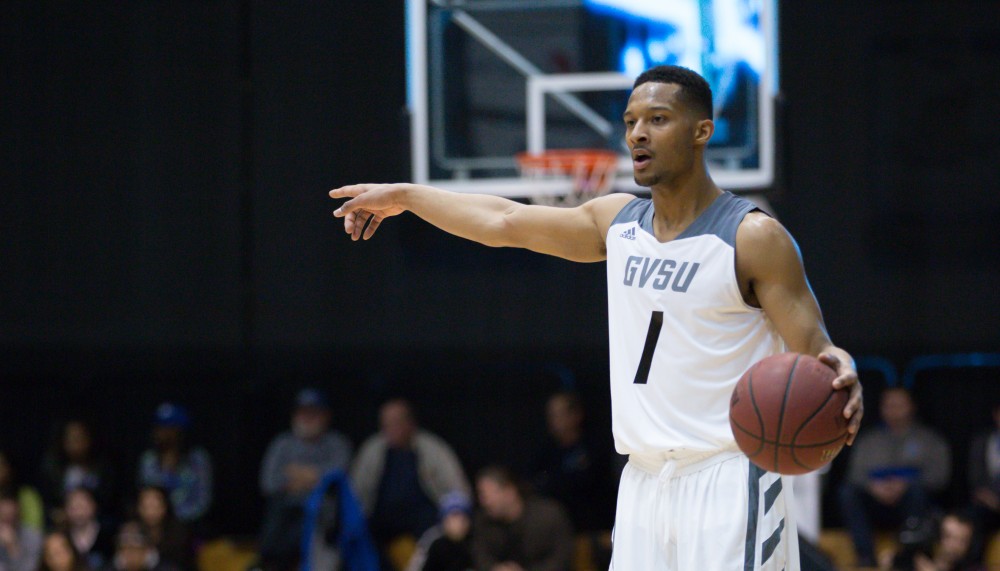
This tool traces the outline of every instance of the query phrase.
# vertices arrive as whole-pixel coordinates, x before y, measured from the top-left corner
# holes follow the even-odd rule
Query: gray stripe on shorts
[[[772,534],[764,543],[762,547],[762,566],[773,554],[781,540],[781,534],[785,525],[785,519],[782,518],[777,529]]]
[[[782,490],[782,479],[779,477],[768,489],[765,493],[764,498],[764,513],[767,514],[770,510],[778,496]]]
[[[747,510],[748,512],[745,545],[745,550],[744,571],[753,571],[754,567],[756,540],[756,534],[760,494],[760,479],[766,472],[752,463],[749,463],[748,478],[748,499]]]

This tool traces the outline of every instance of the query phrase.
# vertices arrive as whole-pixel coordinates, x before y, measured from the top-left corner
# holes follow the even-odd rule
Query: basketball
[[[768,471],[789,475],[803,474],[820,468],[834,459],[846,443],[848,422],[842,414],[850,395],[848,390],[834,390],[831,384],[837,375],[833,369],[812,356],[795,353],[785,353],[765,358],[753,365],[739,380],[732,394],[730,405],[730,423],[737,444],[753,463]]]

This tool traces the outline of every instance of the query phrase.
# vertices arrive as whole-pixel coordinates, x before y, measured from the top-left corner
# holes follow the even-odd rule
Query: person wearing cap
[[[138,488],[152,486],[162,488],[168,492],[175,513],[179,520],[190,526],[203,520],[212,504],[213,469],[210,455],[204,448],[189,446],[186,436],[192,420],[184,407],[175,403],[165,402],[158,406],[155,412],[152,435],[153,447],[145,451],[140,458],[138,472]]]
[[[468,495],[462,491],[454,491],[444,495],[440,503],[440,523],[427,531],[417,543],[417,547],[405,571],[465,571],[473,569],[470,531],[471,525],[472,503]]]
[[[283,569],[294,566],[299,554],[305,500],[325,474],[333,470],[346,470],[351,459],[352,445],[345,435],[329,429],[331,417],[326,394],[314,388],[305,388],[296,395],[291,421],[291,429],[276,436],[265,453],[260,474],[260,485],[266,504],[260,539],[260,555],[262,568]]]

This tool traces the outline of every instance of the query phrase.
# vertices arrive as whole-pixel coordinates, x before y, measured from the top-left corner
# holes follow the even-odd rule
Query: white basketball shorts
[[[791,513],[791,485],[778,474],[767,472],[751,464],[745,455],[735,450],[694,456],[689,455],[650,461],[631,455],[621,478],[612,544],[611,571],[799,571],[800,566],[796,528]]]

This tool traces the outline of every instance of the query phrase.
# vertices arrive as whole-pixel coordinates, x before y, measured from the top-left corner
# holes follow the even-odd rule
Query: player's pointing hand
[[[352,240],[368,239],[375,233],[384,218],[400,214],[406,209],[400,205],[400,195],[410,185],[404,184],[360,184],[341,187],[330,191],[329,196],[334,199],[343,198],[350,198],[332,213],[335,217],[344,218],[344,231],[351,235]]]

